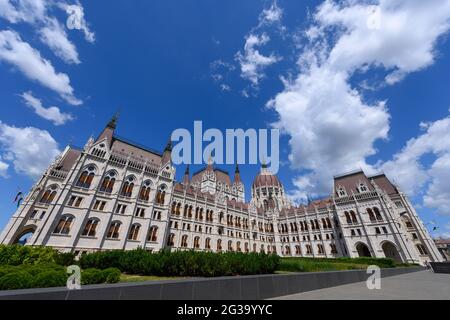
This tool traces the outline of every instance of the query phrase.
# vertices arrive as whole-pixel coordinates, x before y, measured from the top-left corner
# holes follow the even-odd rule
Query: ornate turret
[[[102,132],[99,136],[96,141],[100,141],[106,138],[109,143],[111,144],[113,139],[114,133],[115,130],[117,125],[119,114],[117,113],[115,113]]]
[[[171,162],[171,155],[173,147],[171,139],[169,138],[168,142],[164,150],[162,158],[162,165],[165,165]]]
[[[183,182],[183,185],[186,187],[190,185],[190,169],[188,164],[185,171]]]
[[[237,163],[236,166],[234,180],[235,185],[236,184],[241,182],[240,173],[240,171]]]

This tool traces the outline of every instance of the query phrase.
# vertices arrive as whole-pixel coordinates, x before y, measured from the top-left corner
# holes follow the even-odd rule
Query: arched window
[[[319,244],[317,245],[318,249],[318,254],[324,254],[324,248],[322,244]]]
[[[165,201],[166,191],[166,186],[164,185],[160,185],[157,191],[156,198],[156,203],[162,205],[164,205]]]
[[[48,188],[47,189],[42,196],[39,202],[45,204],[51,204],[56,196],[57,192],[57,186],[55,185],[53,185]]]
[[[55,234],[61,234],[65,235],[69,234],[74,218],[73,216],[65,215],[63,215],[57,225],[54,231]]]
[[[340,186],[339,185],[338,191],[338,195],[339,197],[343,197],[347,195],[347,194],[344,187]]]
[[[309,255],[313,254],[312,248],[311,245],[307,244],[309,245],[306,245],[307,253]]]
[[[92,218],[94,219],[89,219],[86,225],[82,234],[82,236],[95,237],[96,235],[96,231],[99,221],[98,219]]]
[[[178,217],[181,213],[181,203],[178,203],[176,210],[176,214]]]
[[[217,241],[217,250],[218,252],[222,251],[222,241],[223,240],[219,239]]]
[[[187,248],[188,244],[188,236],[186,235],[184,235],[182,236],[181,247],[186,248]]]
[[[233,247],[231,239],[229,242],[228,240],[228,251],[233,251]]]
[[[239,240],[236,244],[236,250],[237,252],[241,252],[241,243]]]
[[[113,171],[109,171],[105,176],[100,187],[100,192],[103,192],[111,194],[113,190],[114,185],[116,180],[116,173]]]
[[[424,246],[420,244],[416,245],[416,247],[418,251],[420,254],[420,255],[424,256],[422,255],[428,255],[428,252]]]
[[[403,219],[405,223],[406,228],[410,229],[413,228],[413,225],[409,219],[410,218],[404,217]]]
[[[253,244],[253,252],[255,252],[256,254],[257,249],[257,245],[255,244]]]
[[[119,238],[119,234],[121,223],[117,221],[113,222],[112,222],[110,226],[107,234],[107,238],[113,239],[117,239]]]
[[[209,250],[210,248],[211,250],[211,240],[210,238],[206,238],[205,243],[205,249]]]
[[[122,188],[120,194],[121,196],[128,197],[128,198],[132,196],[132,194],[134,187],[134,180],[135,180],[133,176],[129,176],[126,180],[122,186]]]
[[[383,219],[379,209],[376,207],[374,207],[373,210],[375,213],[376,219],[379,221],[383,221]]]
[[[159,227],[153,226],[149,229],[149,233],[147,241],[153,242],[157,242],[157,238],[158,228]]]
[[[170,246],[174,246],[175,234],[170,234],[168,238],[167,245]]]
[[[148,181],[145,181],[139,193],[139,200],[147,202],[150,200],[151,185],[151,181],[150,180],[146,180]]]
[[[358,189],[360,193],[367,192],[368,190],[367,186],[363,183],[360,183],[358,187]]]
[[[249,251],[249,243],[247,242],[245,242],[244,247],[245,252],[248,253]]]
[[[326,218],[327,226],[329,229],[332,229],[332,225],[331,222],[329,218]]]
[[[128,240],[131,240],[136,241],[138,239],[139,233],[141,226],[138,224],[133,224],[131,228],[128,236]]]
[[[84,169],[83,171],[79,177],[78,181],[76,185],[78,187],[84,188],[85,189],[89,189],[95,176],[95,172],[96,170],[95,166],[91,165]]]
[[[199,238],[198,236],[194,238],[194,247],[195,249],[199,249],[200,247],[200,236]]]
[[[338,252],[337,253],[337,248],[335,244],[330,244],[331,249],[331,253],[333,254],[337,254]]]
[[[367,208],[367,213],[368,211],[369,218],[371,222],[375,222],[376,220],[375,216],[371,208]]]
[[[356,223],[354,224],[358,223],[358,221],[356,215],[354,211],[350,211],[350,212],[352,223]]]

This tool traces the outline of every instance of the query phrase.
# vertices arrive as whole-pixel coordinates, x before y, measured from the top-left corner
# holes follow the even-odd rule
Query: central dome
[[[274,175],[268,171],[267,166],[263,165],[261,172],[255,179],[253,183],[253,188],[268,187],[282,187],[281,183],[276,175]]]

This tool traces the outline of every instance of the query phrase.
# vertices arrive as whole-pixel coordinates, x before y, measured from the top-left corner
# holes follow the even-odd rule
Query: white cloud
[[[5,162],[2,161],[2,157],[0,155],[0,176],[5,178],[8,177],[7,170],[8,172],[9,165]]]
[[[79,64],[80,62],[77,50],[74,44],[69,40],[65,31],[62,25],[54,18],[49,18],[46,26],[39,30],[40,38],[42,42],[49,46],[49,47],[55,54],[57,56],[67,63],[72,64],[70,63]]]
[[[60,153],[57,142],[54,139],[47,131],[38,129],[33,127],[17,128],[19,127],[10,126],[0,122],[0,143],[3,159],[12,163],[16,172],[20,174],[24,174],[32,178],[38,178],[48,166],[56,157]]]
[[[303,49],[298,61],[300,72],[294,80],[285,81],[285,89],[267,104],[279,114],[279,121],[275,124],[291,136],[290,144],[291,148],[290,160],[293,167],[307,172],[293,181],[297,188],[291,192],[293,197],[299,200],[305,199],[306,192],[312,195],[329,193],[332,187],[331,180],[333,175],[347,171],[361,168],[371,173],[375,167],[367,163],[366,159],[378,152],[374,146],[375,142],[388,137],[390,116],[385,101],[367,103],[361,93],[351,86],[351,78],[357,71],[362,78],[373,66],[385,71],[387,85],[399,81],[409,73],[426,68],[433,63],[436,52],[435,46],[437,39],[449,30],[450,0],[380,0],[377,6],[369,6],[367,2],[354,0],[336,3],[335,1],[327,0],[315,10],[311,27],[305,31]],[[396,171],[409,171],[399,166]],[[419,174],[418,179],[424,179]]]
[[[63,3],[59,5],[62,9],[66,11],[68,18],[66,24],[68,29],[73,30],[79,30],[83,31],[86,40],[92,43],[95,41],[95,33],[91,32],[86,21],[84,17],[84,10],[81,4],[79,2],[76,4],[70,5]]]
[[[47,2],[44,0],[18,0],[14,1],[8,0],[0,0],[0,17],[3,17],[11,23],[25,22],[30,23],[35,23],[44,20],[46,15],[47,7]]]
[[[73,120],[73,116],[70,114],[61,112],[59,108],[54,106],[47,108],[43,107],[42,102],[38,99],[33,96],[31,92],[24,92],[21,96],[24,100],[26,104],[34,110],[36,114],[45,119],[53,122],[54,125],[62,125],[71,120]]]
[[[94,42],[94,34],[87,28],[87,23],[84,19],[84,13],[82,5],[79,3],[72,5],[65,3],[61,3],[55,4],[54,2],[46,0],[19,0],[15,1],[9,0],[0,0],[0,16],[12,23],[18,23],[22,22],[30,24],[37,32],[42,43],[46,44],[55,54],[65,62],[71,64],[76,64],[80,63],[77,50],[74,44],[70,41],[63,25],[53,16],[50,13],[55,5],[68,13],[69,15],[67,22],[69,29],[73,29],[82,30],[85,34],[86,39],[90,42]]]
[[[425,132],[407,142],[406,146],[389,161],[380,165],[380,168],[394,178],[401,188],[410,195],[415,195],[424,189],[424,205],[429,208],[436,208],[440,214],[450,215],[450,117],[448,117],[429,124]],[[423,157],[431,154],[434,158],[430,165],[423,164]]]
[[[283,10],[279,7],[278,6],[276,0],[275,2],[274,0],[269,9],[264,9],[260,15],[259,19],[260,21],[260,26],[264,24],[270,24],[278,22],[280,22],[282,18],[283,14]]]
[[[69,77],[65,74],[56,72],[51,62],[41,57],[40,53],[26,42],[22,41],[21,37],[15,31],[5,30],[0,32],[0,61],[8,62],[17,68],[27,77],[32,80],[38,81],[42,85],[56,92],[69,103],[73,105],[80,105],[82,102],[74,96],[73,89],[70,83]]]
[[[251,82],[253,86],[257,87],[261,79],[265,78],[264,70],[269,66],[281,60],[281,58],[273,54],[273,53],[268,56],[261,54],[257,48],[266,44],[271,38],[266,34],[264,33],[260,36],[254,34],[250,34],[246,39],[244,49],[244,53],[238,52],[236,55],[236,60],[239,62],[241,70],[241,77]]]

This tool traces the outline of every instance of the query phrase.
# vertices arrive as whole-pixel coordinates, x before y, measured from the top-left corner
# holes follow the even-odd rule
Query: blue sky
[[[282,128],[280,177],[294,201],[304,201],[307,194],[320,197],[331,192],[333,175],[360,168],[369,172],[385,171],[412,198],[425,222],[432,228],[435,222],[440,229],[432,235],[450,236],[450,92],[448,88],[448,71],[450,67],[450,44],[448,38],[450,11],[450,0],[310,1],[279,0],[275,1],[158,1],[110,1],[106,9],[102,1],[0,0],[0,229],[4,226],[15,209],[12,200],[19,189],[27,191],[38,174],[65,145],[83,146],[91,134],[98,134],[112,115],[121,110],[117,134],[161,151],[172,131],[177,128],[192,129],[194,120],[202,120],[204,128],[267,128],[273,126]],[[240,168],[248,190],[260,167],[249,165]],[[184,171],[184,167],[179,167],[178,178]],[[232,173],[235,168],[224,166]]]

